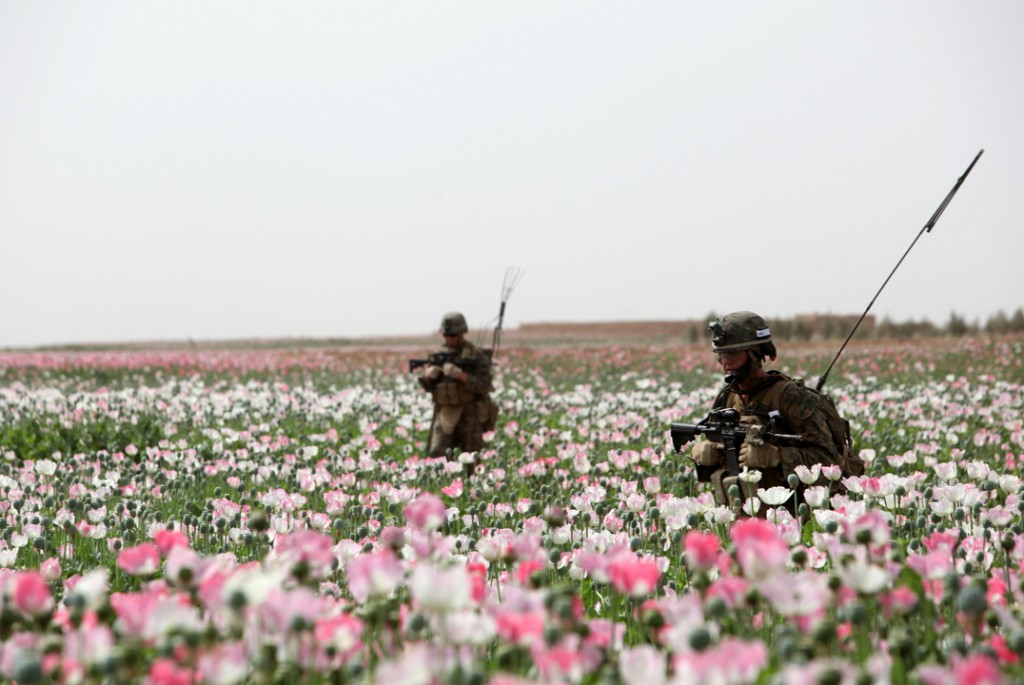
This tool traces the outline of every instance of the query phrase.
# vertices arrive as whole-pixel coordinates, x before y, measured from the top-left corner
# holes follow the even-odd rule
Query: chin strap
[[[724,378],[725,383],[730,386],[741,383],[749,376],[753,369],[753,363],[749,353],[746,362],[738,369],[734,372],[726,375]]]

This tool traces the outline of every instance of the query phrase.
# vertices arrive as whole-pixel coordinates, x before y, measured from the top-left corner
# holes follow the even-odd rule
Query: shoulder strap
[[[792,379],[781,373],[773,370],[768,372],[768,376],[752,391],[751,395],[756,395],[756,401],[751,403],[756,407],[773,407],[777,405],[778,399],[786,385],[785,381],[792,381]]]
[[[751,396],[757,394],[764,393],[767,388],[769,393],[775,388],[782,389],[778,382],[782,380],[791,380],[789,377],[777,371],[772,370],[767,372],[768,375],[761,380],[749,393],[743,393],[744,395]],[[732,385],[728,385],[719,392],[714,401],[713,405],[713,409],[725,408],[728,405],[730,393],[734,392]]]

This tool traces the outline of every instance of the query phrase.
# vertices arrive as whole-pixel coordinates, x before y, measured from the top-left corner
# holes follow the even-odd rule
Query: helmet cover
[[[715,321],[709,323],[708,328],[713,333],[712,346],[714,352],[747,349],[761,349],[764,344],[771,342],[771,333],[770,329],[762,317],[752,312],[746,311],[738,311],[726,315]],[[772,343],[770,356],[774,356],[774,347]]]
[[[463,334],[468,333],[468,328],[464,315],[458,312],[447,312],[442,318],[440,327],[440,331],[443,335],[448,336]]]

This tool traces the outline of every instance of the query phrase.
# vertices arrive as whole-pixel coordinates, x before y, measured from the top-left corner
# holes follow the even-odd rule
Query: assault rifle
[[[746,440],[753,444],[761,444],[780,440],[791,441],[803,441],[800,435],[781,434],[774,431],[774,419],[778,412],[770,412],[768,416],[768,425],[740,423],[740,415],[737,410],[730,408],[711,410],[708,416],[697,424],[671,423],[671,437],[675,453],[699,435],[705,435],[711,442],[723,445],[726,458],[726,465],[729,475],[736,476],[740,471],[738,460],[739,447]]]
[[[431,365],[442,367],[447,363],[451,363],[463,370],[468,371],[474,369],[478,366],[479,361],[475,359],[469,358],[464,359],[459,357],[457,352],[437,352],[429,355],[425,358],[415,359],[409,359],[409,367],[410,373],[423,366]]]

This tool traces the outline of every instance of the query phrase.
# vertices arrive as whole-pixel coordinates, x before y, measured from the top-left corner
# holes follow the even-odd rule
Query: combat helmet
[[[713,333],[712,344],[713,352],[748,349],[752,349],[761,357],[767,356],[774,359],[777,353],[774,344],[771,340],[771,333],[770,329],[762,317],[750,311],[738,311],[726,315],[715,321],[709,323],[708,328]]]
[[[440,331],[443,335],[450,336],[468,333],[468,328],[464,315],[458,312],[447,312],[442,318],[440,327]]]

